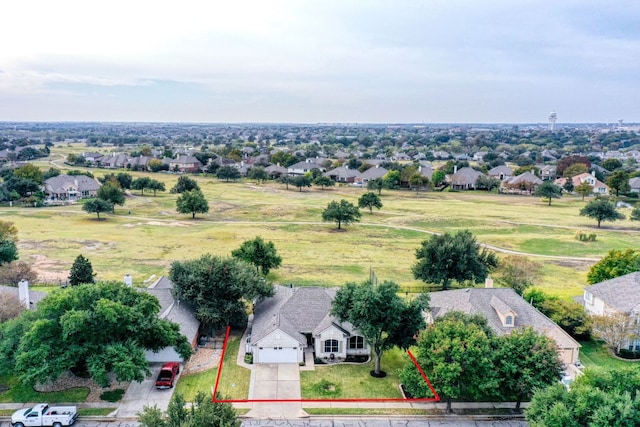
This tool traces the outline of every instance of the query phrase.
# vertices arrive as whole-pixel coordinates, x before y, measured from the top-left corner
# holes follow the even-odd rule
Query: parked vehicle
[[[179,362],[166,362],[162,367],[158,376],[155,384],[156,388],[160,389],[171,388],[174,386],[174,382],[179,372]]]
[[[55,406],[51,407],[45,403],[40,403],[31,408],[21,409],[15,412],[11,418],[11,425],[15,427],[35,426],[60,427],[70,426],[75,423],[78,413],[76,406]]]

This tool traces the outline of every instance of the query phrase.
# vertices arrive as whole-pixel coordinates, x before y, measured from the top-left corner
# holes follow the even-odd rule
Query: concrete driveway
[[[142,382],[131,382],[118,407],[117,416],[124,418],[136,417],[137,413],[141,412],[146,405],[152,407],[155,405],[160,409],[164,411],[166,410],[173,394],[174,388],[157,390],[155,387],[155,381],[159,373],[162,364],[154,364],[150,366],[151,375]],[[182,374],[182,364],[177,379]]]
[[[298,364],[256,364],[252,366],[251,380],[249,394],[249,400],[260,400],[264,399],[271,400],[301,399],[300,382],[300,370]],[[302,411],[300,402],[269,402],[267,403],[253,403],[251,411],[245,415],[251,418],[277,418],[281,419],[305,417],[309,415]]]

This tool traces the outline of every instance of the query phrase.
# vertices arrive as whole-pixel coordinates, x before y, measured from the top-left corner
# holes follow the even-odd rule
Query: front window
[[[509,316],[511,315],[507,316],[506,315],[505,323],[506,325],[511,326],[513,325],[513,316]]]
[[[349,349],[363,349],[364,347],[364,338],[361,336],[354,336],[349,338]]]
[[[327,353],[335,353],[339,352],[339,344],[338,340],[332,339],[324,341],[324,352]]]
[[[591,303],[592,303],[593,299],[592,294],[590,292],[586,291],[584,293],[584,298],[586,302]]]

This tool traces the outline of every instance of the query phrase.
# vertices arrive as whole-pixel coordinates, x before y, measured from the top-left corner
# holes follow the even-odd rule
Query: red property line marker
[[[435,397],[429,398],[352,398],[332,399],[217,399],[217,394],[229,337],[231,328],[228,325],[227,328],[217,375],[211,402],[234,403],[263,403],[286,402],[439,402],[441,399],[428,379],[411,352],[407,350],[407,353]]]

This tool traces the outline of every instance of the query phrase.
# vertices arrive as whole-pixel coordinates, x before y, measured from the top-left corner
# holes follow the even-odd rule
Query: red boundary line
[[[285,402],[439,402],[441,399],[414,357],[408,349],[407,353],[427,385],[435,397],[429,398],[370,398],[366,399],[362,398],[326,399],[217,399],[217,394],[229,337],[231,328],[227,326],[222,352],[219,364],[212,398],[212,402],[233,403],[262,403]]]

